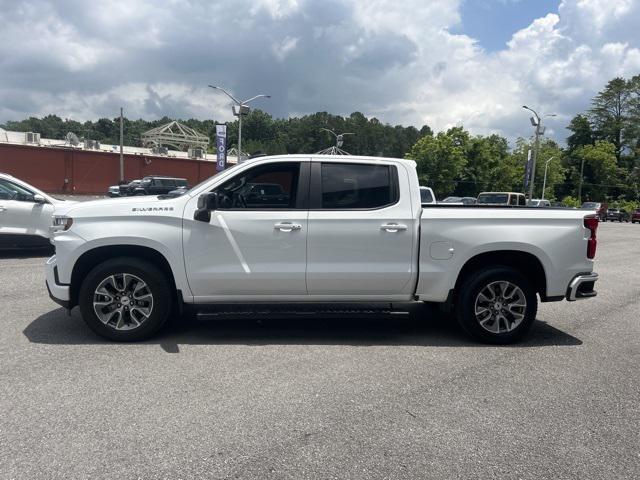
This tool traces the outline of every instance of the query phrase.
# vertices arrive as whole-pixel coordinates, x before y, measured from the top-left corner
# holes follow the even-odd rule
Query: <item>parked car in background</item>
[[[140,186],[141,180],[138,179],[134,180],[130,181],[132,182],[124,183],[118,186],[120,192],[119,196],[129,196],[134,195],[135,189]]]
[[[52,226],[52,216],[59,205],[70,205],[77,202],[61,200],[52,197],[38,189],[10,175],[0,173],[0,248],[33,248],[49,246],[50,227]]]
[[[436,204],[437,202],[434,194],[432,189],[429,187],[420,186],[421,205],[422,204]]]
[[[108,187],[108,193],[107,191],[108,196],[113,198],[122,196],[121,195],[120,192],[120,185],[116,185]]]
[[[622,209],[611,208],[607,210],[606,215],[606,220],[611,221],[625,222],[629,222],[630,218],[629,214],[626,210]]]
[[[481,205],[499,205],[526,206],[526,198],[524,194],[515,192],[483,192],[478,195],[476,204]]]
[[[550,207],[551,205],[549,201],[544,199],[532,199],[527,202],[528,207],[529,206],[536,207]]]
[[[600,202],[584,202],[581,207],[581,209],[586,210],[591,210],[595,212],[598,216],[599,220],[603,222],[607,220],[607,216],[608,204]]]
[[[167,193],[165,196],[169,198],[172,198],[180,196],[187,192],[189,190],[189,186],[183,186],[175,189]]]
[[[631,222],[634,223],[640,223],[640,209],[636,209],[631,215]]]
[[[188,187],[188,183],[186,179],[182,178],[159,176],[145,176],[140,182],[140,184],[134,187],[132,195],[165,195],[179,187]]]
[[[464,197],[450,196],[439,202],[440,203],[445,203],[451,205],[472,205],[476,204],[477,199],[473,197]]]

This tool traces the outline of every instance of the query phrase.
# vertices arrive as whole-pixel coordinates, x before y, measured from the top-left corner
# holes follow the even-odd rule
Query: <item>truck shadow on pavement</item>
[[[275,317],[264,320],[250,319],[220,320],[200,322],[186,318],[173,319],[152,339],[132,345],[156,344],[169,353],[179,353],[179,345],[311,345],[398,346],[467,347],[492,347],[472,341],[463,333],[454,320],[435,310],[402,318],[307,318],[283,319]],[[23,332],[30,342],[57,345],[115,344],[99,337],[88,328],[81,318],[77,308],[68,316],[65,310],[60,308],[40,316],[27,326]],[[500,348],[513,348],[582,345],[581,340],[538,319],[524,342]]]

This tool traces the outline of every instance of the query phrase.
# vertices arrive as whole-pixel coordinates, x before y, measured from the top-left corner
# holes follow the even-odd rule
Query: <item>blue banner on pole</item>
[[[227,156],[227,149],[226,145],[227,141],[227,128],[225,123],[221,125],[216,125],[216,171],[221,171],[226,168]]]
[[[532,152],[529,148],[528,152],[528,156],[526,165],[525,169],[524,182],[524,191],[525,189],[525,192],[529,185],[531,175],[532,165]]]

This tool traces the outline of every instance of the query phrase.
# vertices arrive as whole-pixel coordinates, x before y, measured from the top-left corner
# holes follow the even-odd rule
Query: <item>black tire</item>
[[[471,273],[463,282],[457,295],[455,312],[457,319],[463,330],[476,339],[486,343],[501,344],[513,343],[521,339],[530,329],[534,323],[537,311],[537,297],[535,288],[518,270],[505,266],[495,266]],[[476,302],[481,292],[487,288],[496,288],[497,282],[506,282],[517,287],[526,301],[526,307],[517,307],[525,315],[517,326],[513,327],[516,317],[510,313],[506,313],[506,317],[497,320],[497,332],[492,332],[482,326],[476,315]],[[502,325],[507,326],[506,321],[513,328],[509,331],[500,331]],[[496,325],[492,320],[487,325]],[[507,305],[503,311],[507,311]]]
[[[149,262],[130,257],[118,257],[99,264],[90,271],[83,281],[79,293],[79,306],[83,319],[92,330],[99,335],[118,342],[130,342],[139,341],[151,337],[163,326],[171,313],[175,297],[170,286],[170,282],[165,273]],[[148,318],[141,321],[139,326],[124,330],[119,330],[113,325],[103,323],[94,310],[94,295],[97,289],[103,281],[112,275],[127,274],[136,277],[144,282],[151,295],[152,302]],[[132,311],[123,315],[130,317],[136,307],[132,307]]]

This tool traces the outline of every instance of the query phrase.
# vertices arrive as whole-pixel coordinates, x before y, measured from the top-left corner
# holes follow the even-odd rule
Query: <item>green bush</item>
[[[576,198],[571,196],[566,196],[560,201],[569,207],[579,208],[581,206],[581,202]]]

